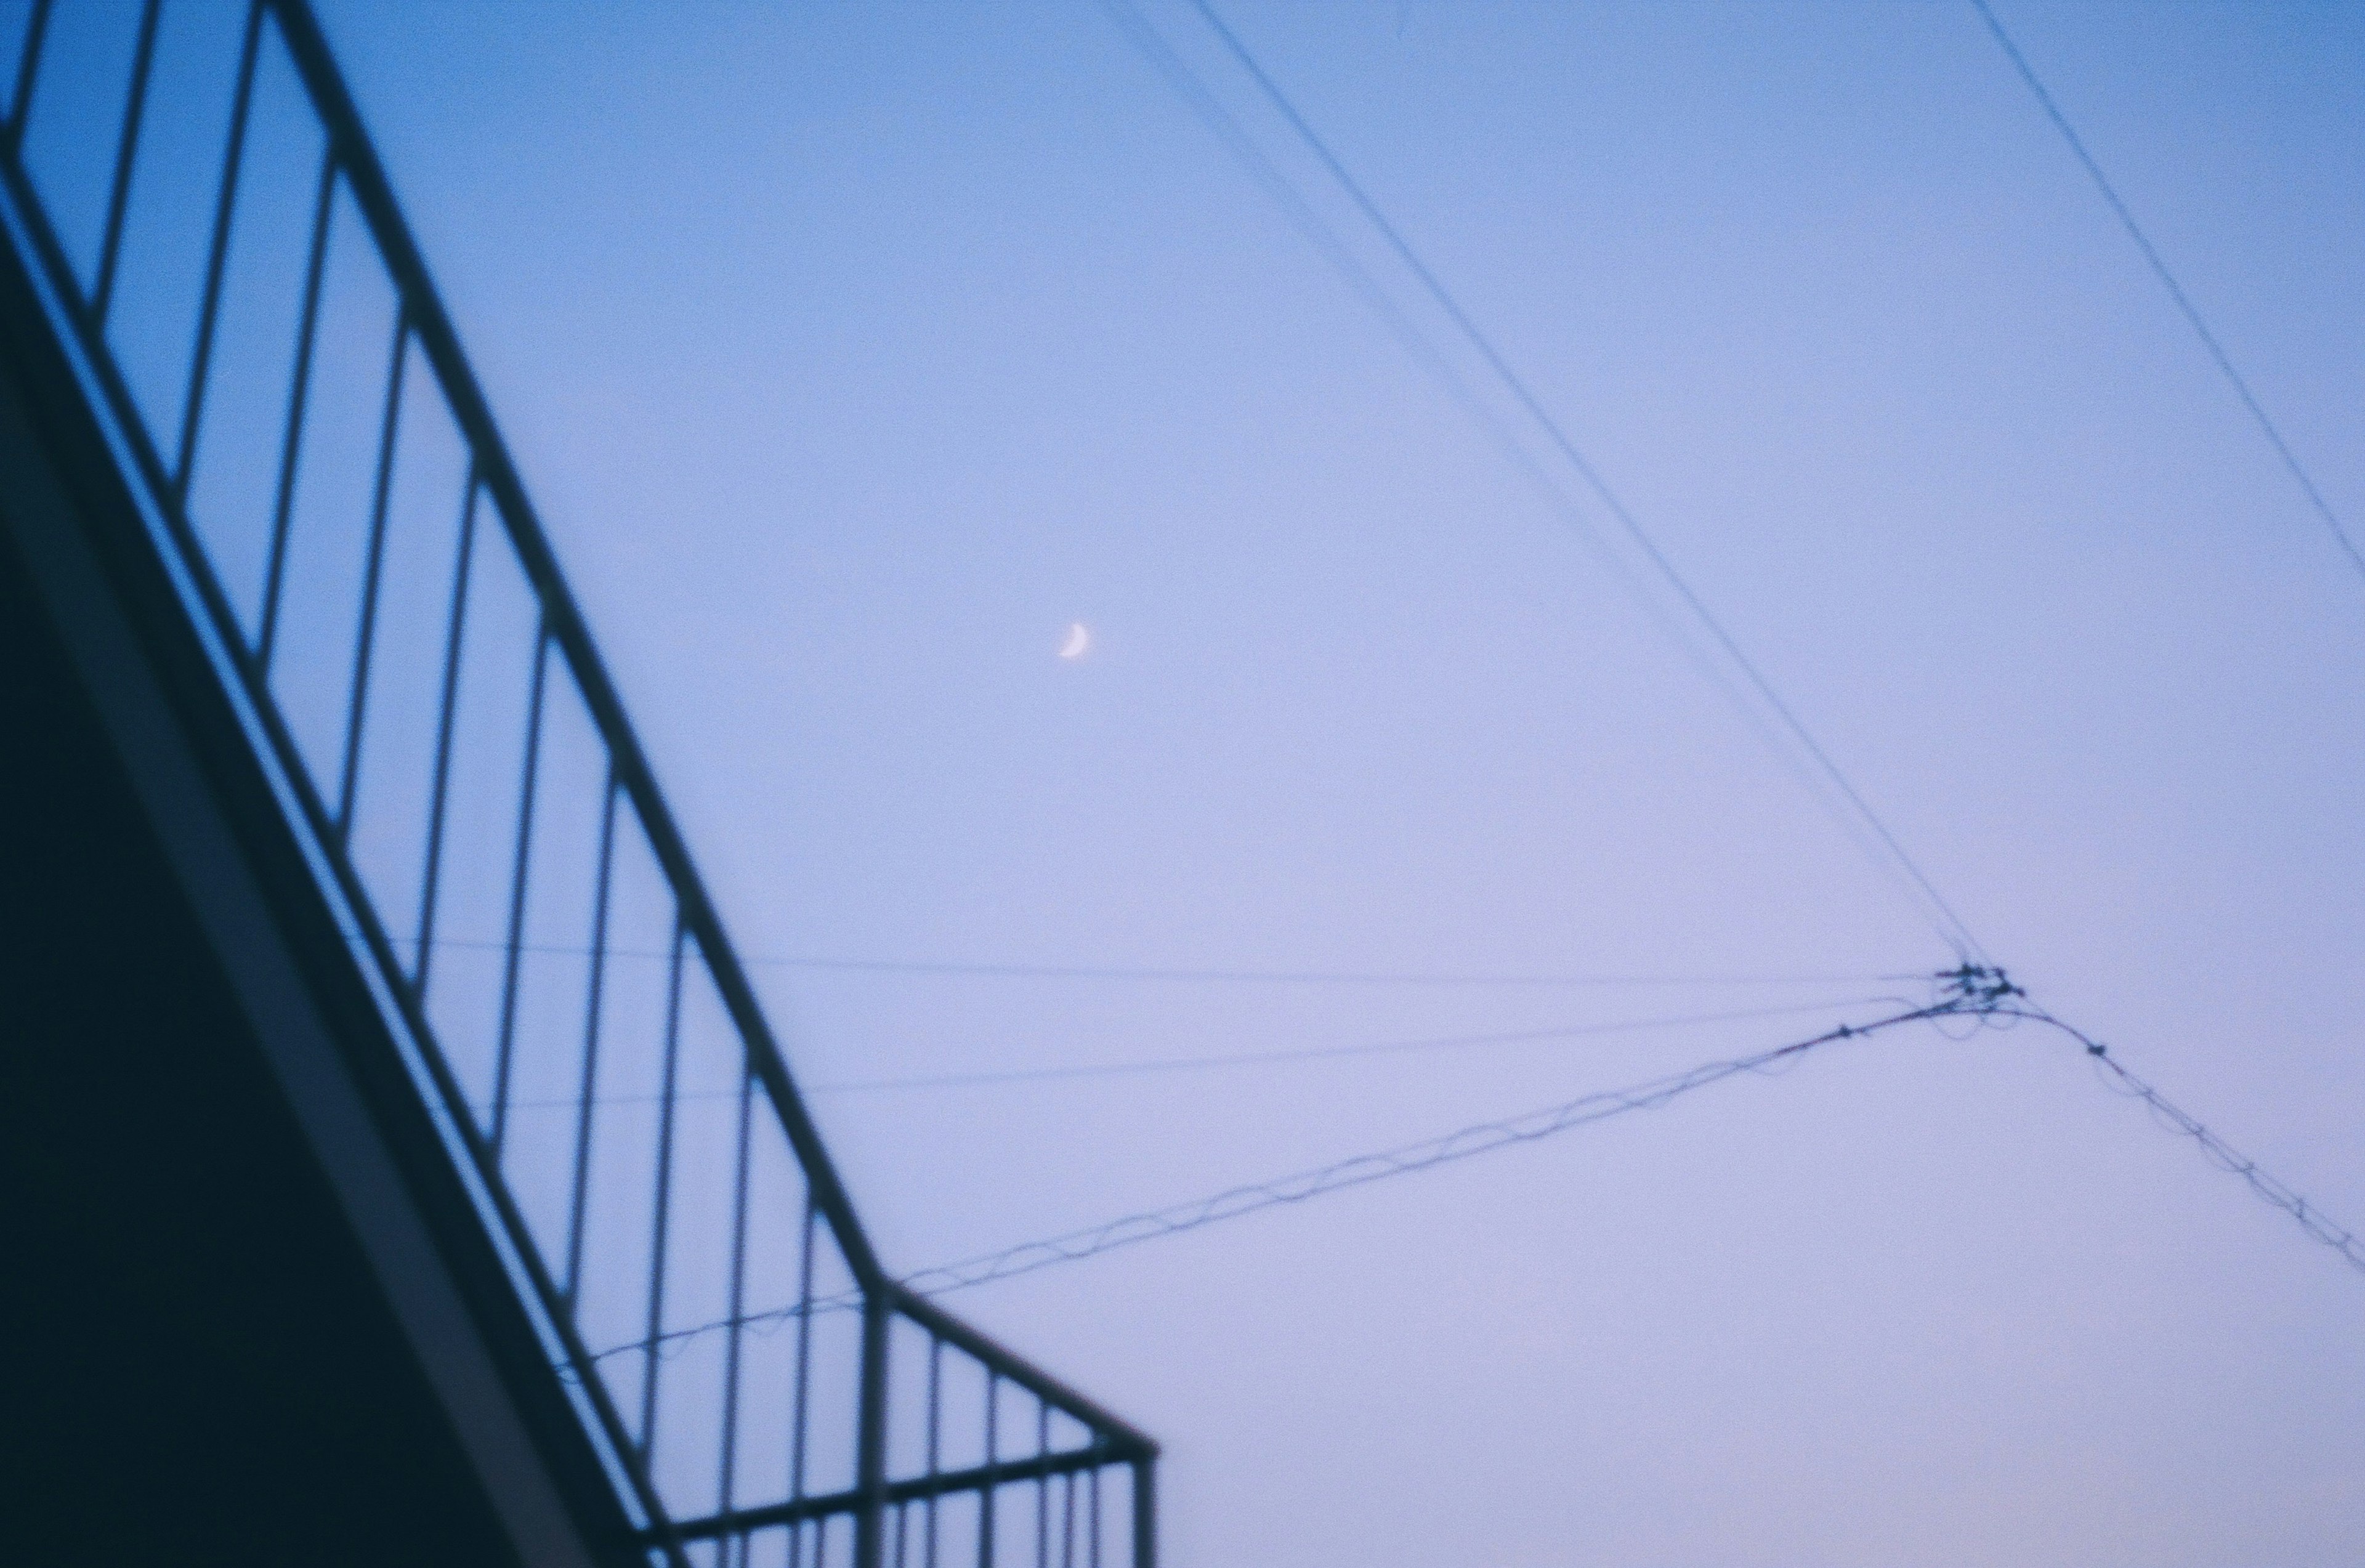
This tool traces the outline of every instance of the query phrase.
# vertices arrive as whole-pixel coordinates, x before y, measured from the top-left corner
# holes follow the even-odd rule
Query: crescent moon
[[[1091,636],[1087,628],[1082,622],[1073,622],[1069,629],[1065,643],[1059,651],[1059,656],[1064,659],[1071,660],[1081,657],[1090,646]]]

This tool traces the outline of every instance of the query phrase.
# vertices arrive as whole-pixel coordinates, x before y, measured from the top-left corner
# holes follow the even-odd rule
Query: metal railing
[[[0,218],[46,295],[46,307],[316,862],[515,1281],[651,1560],[672,1564],[1030,1562],[1064,1568],[1154,1560],[1154,1443],[895,1282],[867,1240],[629,725],[316,23],[303,0],[22,0],[0,16]]]

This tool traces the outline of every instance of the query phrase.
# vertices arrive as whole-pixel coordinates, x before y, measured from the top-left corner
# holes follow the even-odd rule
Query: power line
[[[1663,974],[1647,975],[1353,971],[1046,965],[791,958],[768,961],[781,966],[815,969],[1004,978],[1247,984],[1469,988],[1765,987],[1809,984],[1844,985],[1922,979],[1920,974],[1692,975]]]
[[[2365,1272],[2365,1239],[2338,1225],[2303,1195],[2261,1168],[2117,1060],[2101,1042],[2024,1001],[1995,1009],[1998,1015],[2042,1024],[2065,1034],[2084,1047],[2107,1087],[2124,1097],[2144,1102],[2167,1130],[2192,1140],[2214,1165],[2244,1180],[2259,1199],[2292,1215],[2308,1236],[2333,1250],[2353,1268]]]
[[[1492,404],[1479,395],[1448,355],[1402,310],[1385,288],[1210,91],[1126,0],[1101,0],[1102,8],[1129,42],[1216,136],[1311,246],[1382,323],[1412,360],[1438,384],[1508,464],[1564,521],[1604,567],[1631,588],[1637,604],[1710,686],[1719,690],[1850,840],[1887,868],[1878,846],[1864,838],[1861,822],[1832,801],[1818,775],[1810,772],[1717,662],[1651,592],[1625,558],[1612,550],[1555,475],[1549,472]],[[1908,902],[1918,902],[1908,884]]]
[[[1656,974],[1509,973],[1063,965],[743,955],[737,960],[745,968],[985,978],[1269,985],[1537,989],[1598,988],[1751,988],[1803,985],[1855,985],[1921,980],[1922,973],[1825,974]],[[584,945],[521,943],[518,950],[528,955],[588,957],[593,949]],[[505,952],[509,945],[501,940],[437,937],[432,947]],[[608,958],[668,958],[667,950],[611,946],[601,949]],[[389,938],[399,948],[417,945],[409,938]]]
[[[1194,7],[1268,100],[1522,409],[1619,522],[1621,528],[1812,762],[1818,774],[1846,802],[1848,821],[1870,832],[1875,859],[1900,877],[1911,900],[1928,913],[1939,934],[1962,959],[1985,954],[1982,946],[1877,812],[1713,613],[1495,343],[1206,0],[1192,0]],[[1266,190],[1289,189],[1283,200],[1293,215],[1312,210],[1226,115],[1218,129],[1228,148],[1252,160],[1252,169]],[[1159,44],[1153,62],[1171,83],[1189,83],[1184,95],[1205,119],[1213,100],[1181,61]],[[1337,260],[1340,248],[1333,239],[1317,243],[1368,300],[1376,286],[1359,263]],[[1104,0],[1138,49],[1149,50],[1149,30],[1121,10],[1123,0]],[[1465,390],[1437,353],[1412,332],[1423,366],[1443,373],[1459,396]],[[1390,301],[1383,310],[1393,327],[1405,319]]]
[[[1335,1192],[1466,1159],[1630,1113],[1647,1110],[1743,1073],[1772,1075],[1829,1043],[1877,1035],[1909,1024],[1958,1018],[1994,1027],[1999,1020],[2039,1022],[2079,1042],[2116,1092],[2145,1103],[2171,1132],[2192,1138],[2213,1163],[2244,1180],[2262,1200],[2292,1215],[2306,1234],[2365,1272],[2365,1242],[2118,1063],[2100,1042],[2030,1002],[2001,970],[1967,963],[1938,977],[1940,996],[1931,1003],[1860,1025],[1848,1025],[1749,1056],[1713,1062],[1622,1089],[1597,1092],[1516,1117],[1468,1126],[1446,1136],[1348,1159],[1275,1180],[1229,1188],[1210,1197],[1005,1249],[905,1276],[900,1283],[923,1294],[938,1295],[989,1283]],[[859,1307],[859,1292],[845,1292],[793,1305],[694,1325],[601,1350],[593,1361],[638,1350],[667,1354],[688,1340],[738,1326],[766,1333],[800,1317]]]
[[[1588,1037],[1821,1012],[1826,1014],[1866,1003],[1862,1001],[1809,1004],[1550,1028],[1317,1047],[1305,1047],[1140,1062],[1017,1070],[847,1082],[815,1087],[815,1092],[838,1092],[1103,1077],[1269,1065]]]
[[[1276,1180],[1236,1187],[1204,1199],[920,1271],[903,1282],[925,1294],[941,1294],[1098,1255],[1107,1251],[1370,1182],[1436,1168],[1630,1113],[1655,1108],[1686,1094],[1740,1074],[1770,1072],[1822,1046],[1962,1010],[1949,1002],[1904,1012],[1861,1025],[1843,1025],[1810,1038],[1745,1057],[1710,1063],[1628,1088],[1598,1092],[1506,1120],[1474,1125],[1429,1140],[1355,1157]]]
[[[1270,1065],[1600,1036],[1731,1022],[1752,1021],[1816,1012],[1828,1014],[1897,999],[1873,996],[1847,1001],[1425,1038],[1156,1059],[978,1071],[800,1085],[806,1094],[991,1085],[1032,1081],[1088,1079]],[[583,1103],[578,1097],[510,1102],[511,1109],[577,1109]],[[735,1101],[740,1092],[736,1088],[674,1093],[672,1101]],[[657,1103],[663,1096],[653,1094],[593,1096],[593,1105]]]
[[[2365,557],[2313,478],[2142,227],[1987,0],[1969,0],[2019,75],[2091,180],[2118,221],[2300,488],[2357,571],[2365,577]]]
[[[1267,1182],[1233,1187],[1209,1197],[918,1271],[901,1282],[931,1296],[992,1282],[1392,1177],[1407,1175],[1550,1137],[1620,1115],[1654,1108],[1740,1074],[1773,1074],[1827,1044],[1883,1033],[1907,1024],[1949,1016],[1984,1016],[2006,997],[2019,994],[1998,971],[1965,964],[1938,1001],[1859,1025],[1844,1024],[1809,1037],[1740,1058],[1716,1061],[1620,1089],[1599,1092],[1519,1116],[1474,1125],[1438,1137],[1351,1158]],[[644,1348],[659,1349],[734,1327],[775,1327],[798,1317],[859,1305],[859,1294],[848,1292],[800,1305],[692,1326],[600,1351],[594,1361]]]

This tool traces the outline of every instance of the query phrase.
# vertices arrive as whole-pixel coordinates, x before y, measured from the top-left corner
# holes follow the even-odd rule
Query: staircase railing
[[[390,1025],[413,1050],[418,1076],[579,1416],[652,1559],[684,1563],[1153,1563],[1155,1444],[895,1281],[868,1241],[619,701],[315,19],[303,1],[22,0],[0,16],[0,224],[19,250],[197,622],[244,709]]]

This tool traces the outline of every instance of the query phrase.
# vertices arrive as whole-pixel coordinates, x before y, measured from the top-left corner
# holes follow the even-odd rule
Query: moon
[[[1067,660],[1074,660],[1081,657],[1091,646],[1091,635],[1087,628],[1081,622],[1072,622],[1068,631],[1065,642],[1059,651],[1059,656]]]

